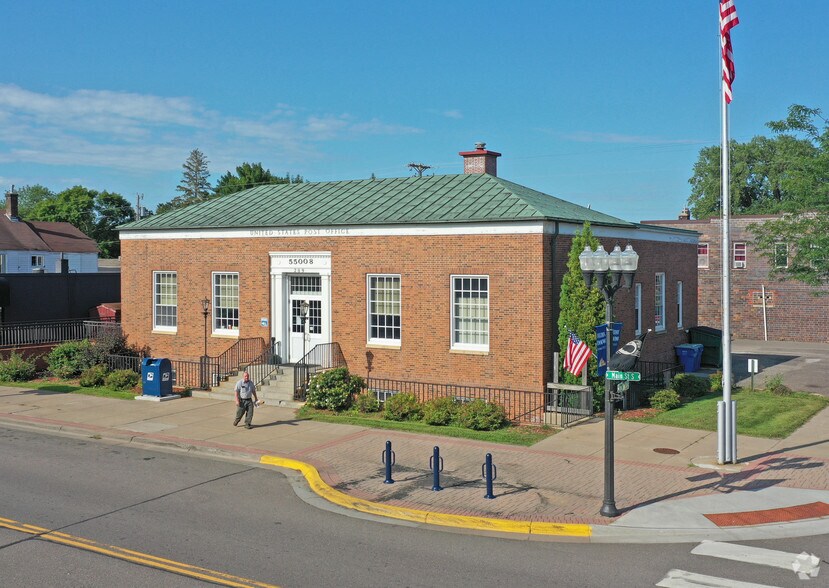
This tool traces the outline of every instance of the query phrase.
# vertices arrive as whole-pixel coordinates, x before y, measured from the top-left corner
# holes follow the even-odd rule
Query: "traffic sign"
[[[611,380],[620,381],[641,381],[641,372],[627,372],[607,370],[607,379]]]

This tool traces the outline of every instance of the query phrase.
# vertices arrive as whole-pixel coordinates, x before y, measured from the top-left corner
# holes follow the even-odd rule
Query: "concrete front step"
[[[304,402],[298,402],[293,399],[294,387],[293,367],[285,366],[279,369],[282,373],[272,375],[268,384],[257,385],[257,396],[260,400],[264,400],[266,405],[272,405],[293,408],[298,408],[304,405]],[[209,390],[192,390],[193,397],[207,398],[235,402],[235,384],[242,378],[241,373],[237,373]]]

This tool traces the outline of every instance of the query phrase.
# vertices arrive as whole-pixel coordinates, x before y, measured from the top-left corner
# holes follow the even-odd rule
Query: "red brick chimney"
[[[497,159],[501,154],[493,151],[485,150],[485,142],[479,142],[475,144],[475,151],[458,152],[464,159],[464,174],[489,174],[497,177]]]
[[[18,194],[14,190],[14,186],[12,186],[11,192],[6,192],[6,209],[5,213],[8,218],[14,221],[20,220],[18,213]]]

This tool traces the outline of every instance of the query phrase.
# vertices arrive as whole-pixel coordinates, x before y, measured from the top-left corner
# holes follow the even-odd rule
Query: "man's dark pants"
[[[254,411],[254,405],[252,397],[251,399],[240,399],[240,403],[238,407],[236,412],[235,423],[238,423],[242,417],[243,413],[245,416],[245,425],[251,425]]]

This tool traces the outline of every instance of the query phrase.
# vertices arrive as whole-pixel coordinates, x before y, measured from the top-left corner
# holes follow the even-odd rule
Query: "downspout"
[[[551,296],[555,297],[555,270],[557,258],[556,254],[557,246],[557,242],[560,230],[559,221],[555,220],[555,230],[552,236],[551,245]],[[558,341],[558,316],[554,317],[550,316],[551,324],[555,336],[551,339],[556,342]],[[558,370],[557,352],[554,355],[554,371]],[[555,301],[555,300],[551,300],[551,310]]]

